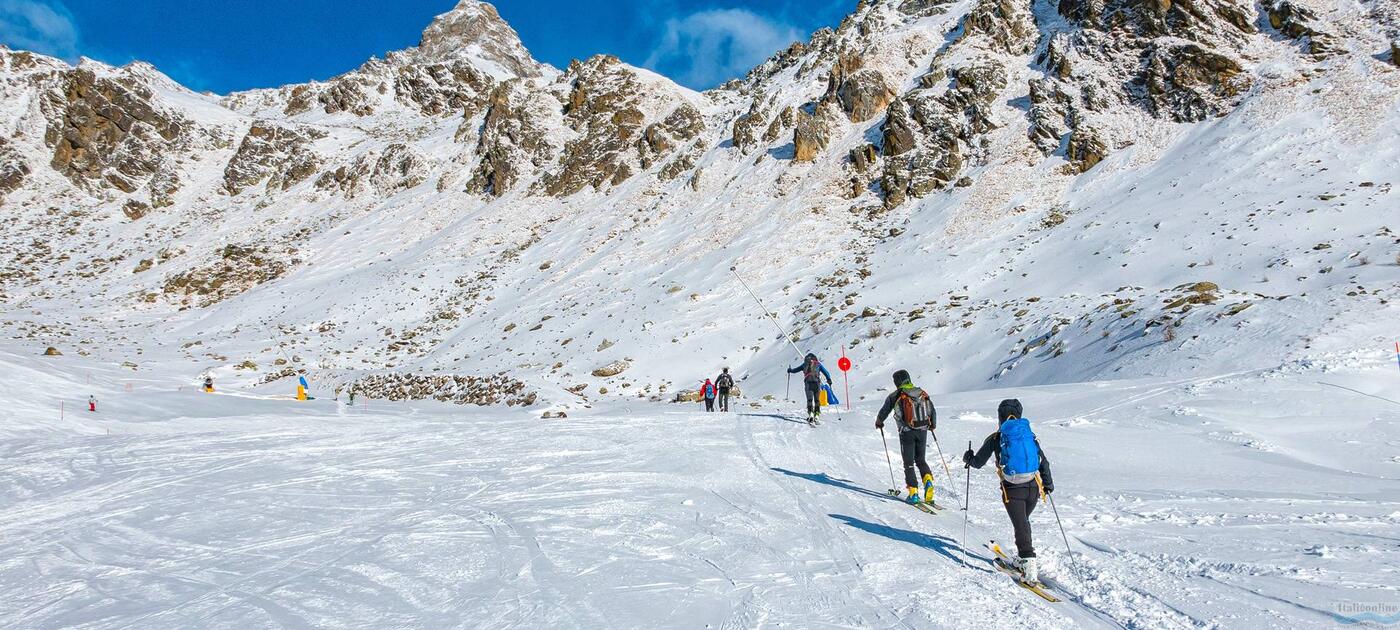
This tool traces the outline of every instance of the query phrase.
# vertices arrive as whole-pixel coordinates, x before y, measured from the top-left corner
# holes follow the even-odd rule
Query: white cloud
[[[793,26],[774,21],[745,9],[715,9],[693,13],[683,18],[667,20],[664,34],[644,65],[648,68],[666,74],[679,83],[695,88],[710,88],[730,78],[743,75],[748,70],[801,37],[800,31]]]
[[[0,0],[0,42],[13,48],[33,51],[73,61],[78,55],[78,31],[71,14],[61,2],[45,0]]]

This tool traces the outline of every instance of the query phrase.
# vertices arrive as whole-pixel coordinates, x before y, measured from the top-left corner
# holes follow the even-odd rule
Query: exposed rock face
[[[910,196],[921,197],[933,191],[951,186],[957,179],[966,161],[966,153],[974,136],[1002,126],[995,118],[992,105],[997,96],[1006,86],[1006,70],[999,64],[965,66],[951,72],[951,86],[941,93],[931,88],[918,88],[901,97],[901,102],[890,107],[890,113],[882,127],[887,159],[881,182],[886,206],[897,206]]]
[[[866,68],[857,71],[844,79],[836,89],[836,96],[852,122],[864,122],[881,114],[896,95],[895,91],[889,86],[883,74],[876,70]]]
[[[815,160],[826,148],[830,142],[834,121],[839,118],[829,100],[818,104],[814,113],[809,114],[804,111],[797,113],[794,133],[795,161],[800,162],[809,162]]]
[[[0,138],[0,199],[6,194],[18,189],[30,173],[30,169],[18,152],[10,147],[7,140]]]
[[[1160,43],[1151,45],[1146,52],[1146,71],[1139,77],[1146,89],[1145,105],[1155,117],[1181,122],[1194,122],[1218,115],[1229,109],[1228,99],[1237,95],[1244,87],[1231,80],[1243,70],[1238,61],[1195,44]]]
[[[285,190],[313,175],[320,161],[309,146],[313,139],[323,137],[323,133],[308,129],[299,130],[260,120],[252,126],[244,137],[237,151],[224,170],[224,189],[231,194],[238,194],[245,189],[266,180],[268,191]]]
[[[1286,0],[1264,0],[1259,4],[1267,17],[1271,27],[1293,39],[1306,40],[1306,49],[1309,54],[1318,57],[1324,57],[1345,52],[1339,45],[1337,36],[1321,24],[1315,12]]]
[[[127,193],[134,192],[161,167],[163,158],[181,136],[185,124],[175,116],[164,113],[152,106],[152,92],[138,81],[97,76],[92,70],[80,67],[68,72],[60,92],[48,94],[45,105],[52,113],[44,141],[54,149],[50,165],[78,185],[90,188],[109,185]]]
[[[520,165],[528,165],[534,169],[542,168],[558,149],[546,131],[545,122],[550,114],[543,99],[529,93],[521,83],[514,81],[499,85],[493,92],[485,117],[480,129],[476,150],[478,162],[465,188],[469,192],[499,196],[514,188],[521,177]],[[465,120],[458,132],[459,137],[476,130],[471,120]]]
[[[578,135],[565,145],[557,167],[540,180],[536,192],[553,196],[568,196],[587,188],[598,190],[620,184],[637,172],[659,162],[673,151],[678,143],[695,137],[704,128],[698,112],[684,103],[678,94],[650,93],[635,73],[614,56],[596,56],[584,62],[575,61],[556,85],[568,87],[564,110],[564,123]],[[649,112],[657,109],[658,96],[671,105],[657,127],[648,128]]]
[[[193,301],[197,306],[208,306],[244,292],[260,284],[276,279],[300,261],[293,257],[295,250],[275,251],[269,246],[231,244],[217,251],[218,259],[209,265],[180,273],[166,279],[163,288],[164,293],[187,302]]]
[[[765,117],[759,104],[756,100],[747,112],[737,118],[733,124],[732,137],[733,144],[743,153],[747,153],[757,146],[759,137],[759,131],[765,123]]]
[[[1034,50],[1039,35],[1030,11],[1030,3],[1016,0],[981,0],[963,20],[963,37],[981,35],[989,41],[994,49],[1013,55],[1024,55]]]
[[[1076,128],[1071,135],[1068,145],[1068,159],[1076,172],[1083,172],[1089,170],[1104,158],[1108,152],[1108,148],[1093,129],[1086,127]]]
[[[339,191],[347,198],[353,198],[368,191],[380,197],[387,196],[417,186],[426,180],[430,166],[422,156],[405,144],[397,143],[387,146],[383,152],[371,152],[361,155],[352,163],[321,174],[314,183],[318,189]]]

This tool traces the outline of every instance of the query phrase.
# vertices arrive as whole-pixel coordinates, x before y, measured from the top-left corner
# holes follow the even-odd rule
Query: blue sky
[[[0,0],[0,43],[75,61],[80,54],[117,65],[136,59],[148,61],[188,87],[220,93],[328,78],[354,68],[370,56],[414,45],[432,16],[452,9],[454,0]],[[692,88],[707,88],[736,77],[777,50],[823,26],[835,26],[857,0],[499,0],[493,3],[537,58],[561,68],[571,59],[609,52],[635,65],[651,68]]]

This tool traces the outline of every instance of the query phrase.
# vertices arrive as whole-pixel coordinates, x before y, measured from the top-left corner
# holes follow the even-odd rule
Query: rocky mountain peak
[[[416,54],[431,61],[441,61],[465,55],[498,67],[500,76],[539,76],[542,71],[541,64],[533,59],[512,27],[502,19],[493,5],[475,0],[461,0],[451,11],[437,16],[424,31]]]

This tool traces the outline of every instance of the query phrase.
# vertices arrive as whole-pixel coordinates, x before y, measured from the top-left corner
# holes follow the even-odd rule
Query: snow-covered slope
[[[532,410],[476,409],[438,403],[271,399],[250,386],[203,394],[173,379],[149,381],[87,359],[67,356],[36,366],[30,357],[4,352],[0,368],[35,387],[96,394],[99,412],[25,408],[34,395],[11,387],[0,393],[5,415],[0,442],[0,625],[17,628],[362,627],[564,628],[967,627],[1289,628],[1332,627],[1367,604],[1393,603],[1400,556],[1396,444],[1400,413],[1394,365],[1371,357],[1335,356],[1311,367],[1194,377],[1141,379],[938,394],[940,444],[954,471],[951,483],[931,454],[944,511],[931,517],[884,496],[889,477],[868,401],[812,430],[781,400],[731,414],[704,414],[696,407],[613,399],[563,420],[540,420]],[[1050,506],[1033,514],[1037,552],[1066,601],[1046,604],[989,567],[982,543],[1011,538],[992,471],[972,471],[967,566],[963,569],[960,450],[991,432],[998,399],[1020,396],[1055,467],[1055,501],[1078,566],[1070,567]]]

